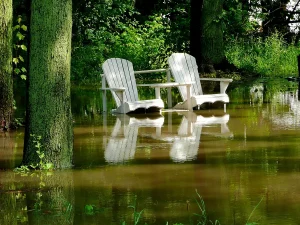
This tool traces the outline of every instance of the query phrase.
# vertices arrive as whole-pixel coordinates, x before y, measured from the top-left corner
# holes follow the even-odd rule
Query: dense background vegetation
[[[136,70],[160,68],[167,68],[166,59],[173,52],[192,52],[190,40],[191,0],[156,0],[152,1],[142,0],[82,0],[73,2],[72,68],[71,80],[78,83],[100,81],[101,65],[109,57],[116,57],[125,58],[132,61]],[[199,9],[199,27],[202,26],[203,34],[202,46],[203,56],[218,70],[238,72],[243,75],[276,76],[284,77],[297,75],[297,56],[300,52],[298,42],[299,36],[297,31],[298,9],[299,1],[285,1],[281,0],[269,1],[222,0],[218,2],[218,6],[223,8],[220,13],[213,8],[216,2],[211,0],[197,1],[198,7],[202,1],[204,7]],[[29,20],[29,0],[16,0],[14,4],[15,42],[19,47],[28,44],[28,32],[22,25],[28,26]],[[26,51],[16,47],[14,58],[21,56],[24,61],[19,60],[18,69],[14,71],[18,76],[26,74]],[[224,41],[221,47],[217,46],[210,47],[204,40],[206,36],[215,40],[214,44]],[[222,55],[219,50],[215,52],[213,48],[222,48]],[[223,53],[226,58],[222,59]]]

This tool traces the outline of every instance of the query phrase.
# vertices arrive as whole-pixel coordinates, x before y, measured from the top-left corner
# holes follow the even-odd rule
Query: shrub
[[[264,77],[280,77],[295,76],[297,73],[297,57],[300,53],[300,49],[295,43],[287,44],[284,39],[283,36],[278,33],[275,33],[270,36],[264,39],[260,37],[254,38],[247,41],[243,39],[232,41],[228,43],[225,52],[226,56],[229,62],[233,63],[236,67],[242,70],[250,73],[254,73]]]

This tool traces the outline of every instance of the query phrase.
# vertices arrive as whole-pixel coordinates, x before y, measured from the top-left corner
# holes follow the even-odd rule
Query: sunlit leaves
[[[24,54],[26,57],[27,48],[25,38],[26,38],[27,26],[23,24],[22,17],[18,15],[17,21],[16,19],[17,23],[13,28],[14,34],[14,42],[13,46],[15,51],[14,52],[13,62],[14,64],[14,74],[19,75],[22,80],[26,80],[26,75],[27,71],[24,64],[25,60],[23,56]]]

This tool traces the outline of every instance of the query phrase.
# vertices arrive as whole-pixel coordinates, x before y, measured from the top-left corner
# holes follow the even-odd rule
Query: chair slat
[[[199,106],[204,103],[208,102],[213,103],[217,101],[227,103],[229,102],[229,98],[225,91],[228,85],[232,80],[230,79],[220,79],[222,78],[216,79],[220,82],[220,94],[203,94],[199,75],[198,68],[196,61],[194,57],[188,54],[184,53],[174,53],[168,58],[168,63],[175,81],[179,83],[191,83],[191,96],[190,100],[191,100],[192,107]],[[186,88],[182,87],[178,87],[181,96],[183,100],[183,102],[177,104],[174,108],[177,109],[188,109],[187,93]],[[226,106],[224,103],[224,111],[226,111]]]
[[[110,58],[103,63],[102,68],[106,79],[113,96],[117,105],[117,109],[113,112],[120,113],[128,113],[137,109],[142,108],[146,110],[151,108],[152,111],[159,111],[164,108],[164,104],[161,99],[145,100],[140,101],[138,97],[138,92],[132,63],[127,60],[119,58]],[[123,101],[120,100],[119,97],[122,98]],[[120,88],[124,88],[123,90]]]

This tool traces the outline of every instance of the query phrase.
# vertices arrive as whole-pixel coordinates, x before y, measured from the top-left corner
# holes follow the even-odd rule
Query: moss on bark
[[[0,122],[5,119],[8,126],[12,120],[13,102],[13,89],[12,66],[12,0],[6,0],[4,1],[0,1]],[[0,123],[1,127],[2,123]]]
[[[31,135],[37,135],[42,137],[40,141],[42,145],[41,149],[45,155],[44,161],[53,164],[55,168],[68,168],[72,166],[73,138],[71,108],[70,85],[71,36],[72,22],[72,0],[32,0],[31,5],[30,44],[29,75],[27,81],[27,86],[28,90],[26,116],[27,124],[25,136],[23,164],[27,165],[39,163],[39,158],[37,154],[34,139]]]

